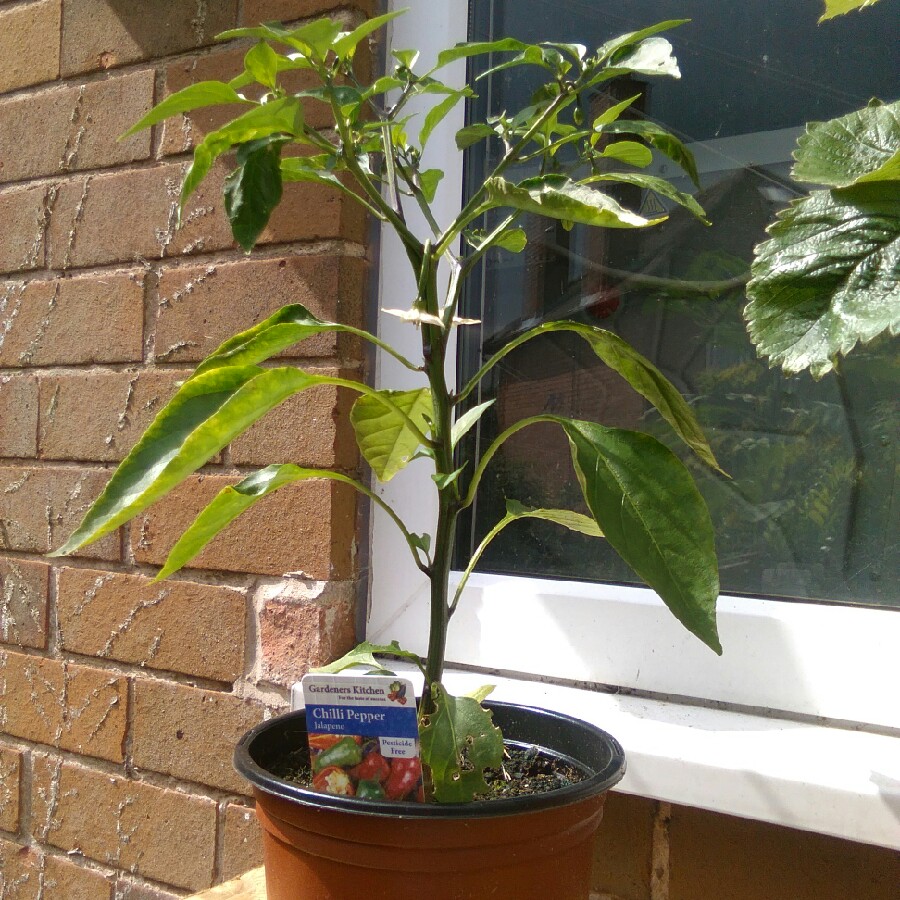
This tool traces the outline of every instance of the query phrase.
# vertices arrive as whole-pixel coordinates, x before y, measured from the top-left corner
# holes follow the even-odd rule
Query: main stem
[[[449,579],[458,516],[461,506],[457,481],[447,484],[438,484],[438,515],[430,574],[430,629],[422,712],[427,715],[433,708],[431,686],[442,679],[449,617]],[[422,325],[423,356],[432,396],[434,421],[432,429],[436,476],[448,476],[455,470],[451,435],[452,425],[452,404],[445,373],[447,346],[450,329],[432,325]],[[440,312],[437,277],[439,255],[428,245],[422,261],[419,283],[425,308],[428,313],[438,316]]]

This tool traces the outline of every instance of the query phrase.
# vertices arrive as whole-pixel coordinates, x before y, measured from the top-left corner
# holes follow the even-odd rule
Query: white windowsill
[[[497,686],[491,698],[556,710],[589,721],[614,735],[626,750],[627,772],[617,791],[900,850],[900,737],[622,695],[607,694],[571,687],[472,672],[452,671],[444,678],[452,693],[464,693],[488,682]],[[294,708],[303,704],[298,684],[294,692]],[[415,678],[405,665],[391,666]]]

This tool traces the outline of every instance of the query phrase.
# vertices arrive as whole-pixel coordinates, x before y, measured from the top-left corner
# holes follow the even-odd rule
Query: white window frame
[[[721,596],[718,609],[724,655],[718,658],[676,622],[651,590],[633,587],[482,574],[474,575],[450,624],[447,660],[456,666],[564,684],[610,686],[665,702],[668,698],[750,714],[778,715],[794,724],[810,716],[835,731],[848,726],[883,732],[876,737],[900,738],[900,652],[900,611]],[[402,646],[424,653],[427,642],[428,597],[426,580],[411,562],[406,544],[387,517],[376,508],[372,517],[371,587],[366,638],[379,642],[399,641]],[[419,48],[423,65],[441,48],[466,39],[466,2],[403,1],[411,10],[393,23],[393,46]],[[378,491],[414,531],[430,531],[436,504],[427,461],[417,461]],[[460,204],[463,165],[452,136],[464,122],[459,108],[431,137],[427,165],[446,172],[436,202],[438,221],[448,221]],[[381,306],[399,307],[414,296],[415,287],[399,242],[385,232],[380,259]],[[421,353],[416,330],[392,316],[381,315],[380,336],[414,359]],[[381,353],[376,360],[375,385],[397,389],[420,386],[415,376]],[[676,800],[688,794],[670,791],[665,778],[653,788],[631,790]],[[782,816],[774,806],[769,820],[829,831],[786,814]],[[443,77],[463,85],[466,67],[460,63],[443,71]],[[725,810],[765,818],[736,802]]]

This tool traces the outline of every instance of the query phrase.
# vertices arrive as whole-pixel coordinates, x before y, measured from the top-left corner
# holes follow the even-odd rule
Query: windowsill
[[[582,718],[610,732],[623,744],[629,768],[617,791],[900,850],[900,737],[631,696],[607,694],[572,687],[472,672],[451,671],[445,679],[452,693],[465,693],[487,682],[497,686],[491,698],[551,709]],[[395,664],[391,667],[413,676],[406,667]]]

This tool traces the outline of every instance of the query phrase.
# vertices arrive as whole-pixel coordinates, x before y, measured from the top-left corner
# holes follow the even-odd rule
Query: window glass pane
[[[691,401],[731,481],[709,473],[688,459],[714,516],[724,592],[830,601],[899,605],[896,435],[898,431],[897,354],[889,339],[855,349],[838,375],[787,377],[756,359],[741,316],[751,251],[778,210],[805,190],[790,180],[791,152],[805,122],[841,115],[865,104],[872,95],[896,100],[900,68],[895,7],[890,3],[818,26],[819,0],[783,4],[762,0],[683,0],[676,13],[693,21],[669,34],[684,77],[609,84],[586,102],[585,115],[594,116],[617,100],[644,92],[632,115],[663,123],[692,147],[703,182],[698,197],[714,224],[709,229],[676,207],[661,227],[632,232],[563,227],[532,216],[523,220],[530,242],[522,255],[491,251],[466,299],[466,315],[482,319],[482,325],[463,329],[460,356],[463,377],[509,339],[542,320],[569,317],[616,331],[649,356]],[[508,355],[474,402],[497,399],[465,450],[476,453],[504,428],[524,416],[549,411],[652,432],[686,457],[663,421],[577,339],[548,335]],[[512,36],[528,41],[551,40],[597,45],[614,35],[672,17],[672,4],[654,0],[477,0],[472,5],[472,39]],[[532,506],[582,508],[565,439],[550,425],[539,425],[519,432],[493,461],[473,515],[462,530],[459,563],[502,515],[507,497]],[[504,530],[479,567],[490,571],[629,583],[638,580],[603,543],[536,520],[523,520]],[[524,68],[514,68],[477,82],[477,117],[527,106],[535,83]],[[468,184],[476,183],[497,164],[500,147],[476,146],[466,158]],[[629,187],[616,196],[626,205],[646,213],[660,202]],[[672,164],[657,158],[649,170],[673,179],[681,190],[697,192]],[[507,177],[534,175],[525,165]]]

